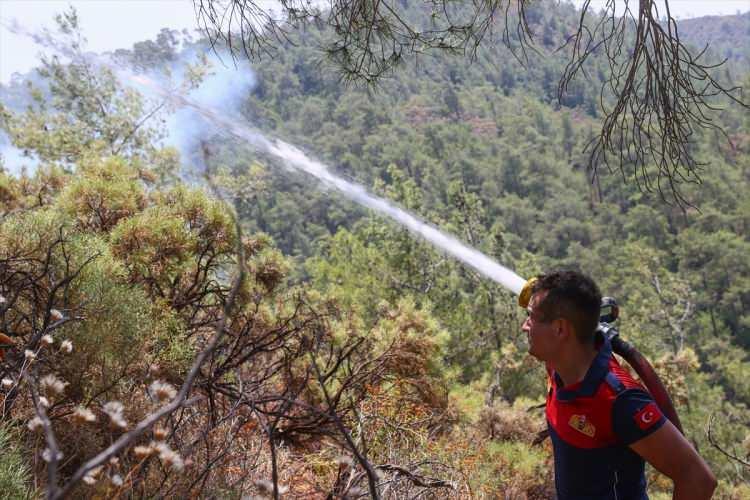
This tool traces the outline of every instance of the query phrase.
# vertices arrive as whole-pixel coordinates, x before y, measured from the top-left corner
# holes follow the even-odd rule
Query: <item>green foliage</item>
[[[260,83],[247,102],[252,117],[273,117],[262,126],[305,147],[338,172],[355,179],[526,276],[555,267],[575,267],[592,275],[621,305],[620,331],[673,379],[690,436],[703,440],[709,411],[724,396],[729,413],[742,411],[746,390],[741,373],[747,367],[748,303],[748,193],[746,121],[739,110],[726,109],[720,119],[736,147],[731,148],[717,136],[697,130],[694,145],[699,156],[712,164],[701,184],[686,190],[701,212],[665,205],[655,194],[639,190],[630,171],[623,176],[589,170],[583,147],[597,127],[598,88],[606,67],[594,56],[589,80],[574,81],[560,103],[555,104],[555,76],[564,64],[556,55],[532,61],[522,70],[511,56],[489,43],[470,65],[447,57],[427,58],[419,68],[406,67],[375,90],[337,87],[328,75],[320,76],[311,91],[292,84],[308,77],[310,70],[295,63],[309,50],[286,47],[284,57],[258,68]],[[453,392],[468,412],[488,397],[510,400],[541,393],[542,376],[525,365],[525,339],[518,335],[521,320],[506,293],[379,218],[350,211],[331,229],[331,213],[341,214],[340,200],[328,193],[322,196],[296,186],[305,180],[268,170],[268,191],[259,193],[257,207],[241,213],[253,224],[260,220],[284,251],[307,258],[303,276],[361,313],[369,325],[377,321],[380,301],[392,303],[405,296],[432,314],[449,337],[444,350],[444,370],[458,383]],[[537,13],[546,40],[562,40],[574,13],[567,5]],[[704,446],[713,466],[729,477],[723,457]],[[714,338],[727,345],[725,354],[711,347]],[[301,37],[309,42],[322,35],[311,29]],[[327,197],[330,212],[318,210],[318,200]],[[728,442],[742,431],[728,424]]]
[[[143,209],[146,204],[145,192],[138,178],[138,173],[123,158],[111,157],[103,160],[95,159],[79,162],[77,170],[77,175],[61,194],[58,202],[63,210],[72,215],[83,229],[101,232],[109,232],[121,219],[131,216]]]
[[[206,290],[194,290],[187,296],[181,296],[177,290],[188,288],[203,273],[217,270],[226,263],[234,248],[235,235],[230,217],[217,201],[210,200],[203,192],[180,187],[168,191],[156,193],[151,206],[129,218],[125,219],[112,230],[110,236],[114,254],[123,261],[131,282],[144,284],[152,294],[172,301],[179,307],[184,307]]]
[[[122,381],[143,355],[143,346],[154,333],[156,319],[152,317],[150,301],[145,293],[128,285],[125,279],[126,274],[122,263],[114,258],[106,241],[91,234],[83,234],[72,239],[69,252],[73,255],[80,254],[97,257],[84,267],[80,275],[72,284],[69,307],[85,316],[86,320],[67,325],[61,329],[59,338],[67,338],[73,341],[74,351],[60,362],[60,374],[72,382],[70,392],[77,398],[86,399]]]
[[[750,359],[746,350],[731,344],[727,339],[713,339],[703,346],[707,364],[712,368],[712,378],[721,385],[727,388],[727,395],[729,399],[750,407],[750,381],[746,375],[750,369]]]
[[[469,497],[514,497],[547,498],[555,495],[552,481],[551,462],[546,449],[519,441],[499,441],[487,440],[486,436],[470,436],[471,444],[462,442],[458,436],[453,436],[454,442],[452,447],[446,444],[447,452],[451,454],[452,463],[466,471],[468,475]],[[465,455],[456,452],[465,444],[469,445],[470,452]]]
[[[715,333],[725,329],[742,345],[746,347],[750,346],[750,315],[750,261],[746,258],[750,253],[750,242],[745,235],[736,234],[727,230],[721,230],[708,234],[698,228],[692,227],[680,233],[676,251],[680,262],[680,270],[690,276],[696,290],[700,290],[697,301],[701,311],[710,314],[714,323]]]
[[[620,332],[654,362],[674,397],[687,433],[721,478],[721,498],[743,498],[748,474],[709,443],[704,428],[713,414],[717,441],[740,457],[748,435],[750,312],[750,144],[747,115],[730,108],[718,118],[732,139],[731,147],[707,131],[696,131],[692,148],[713,166],[700,185],[685,190],[701,209],[683,212],[635,186],[632,172],[623,176],[589,170],[583,146],[595,130],[603,61],[594,54],[590,79],[573,82],[559,103],[554,77],[564,66],[559,54],[529,61],[527,69],[497,45],[488,44],[471,64],[448,57],[427,57],[419,67],[405,68],[376,89],[341,86],[333,73],[321,71],[311,58],[312,47],[327,34],[311,28],[257,69],[259,83],[238,107],[256,125],[299,144],[343,175],[453,234],[525,277],[559,266],[587,271],[621,306]],[[323,390],[346,389],[342,400],[360,413],[346,422],[378,460],[413,462],[439,457],[467,476],[465,496],[551,496],[550,450],[528,444],[542,417],[525,411],[544,395],[544,369],[527,356],[520,311],[510,293],[395,226],[299,176],[277,170],[242,146],[218,137],[212,143],[217,185],[234,203],[243,226],[249,276],[238,294],[243,306],[231,320],[232,342],[254,346],[260,332],[281,331],[290,323],[313,324],[332,351],[362,341],[356,362],[342,364],[349,371],[378,359],[384,372],[350,389],[339,371],[322,386],[311,384],[299,396],[312,405],[325,400]],[[48,252],[52,263],[36,291],[43,294],[66,266],[80,272],[51,303],[77,318],[54,334],[74,341],[72,355],[52,358],[59,375],[72,382],[66,394],[70,405],[129,394],[153,367],[169,380],[180,380],[216,317],[236,265],[234,221],[224,206],[201,190],[176,183],[177,152],[158,144],[162,130],[148,127],[149,103],[123,87],[112,74],[75,57],[71,64],[46,59],[33,105],[22,111],[0,108],[0,125],[14,143],[44,161],[33,174],[14,177],[0,171],[0,259],[12,258],[18,271],[36,273]],[[324,488],[343,470],[323,438],[300,453],[291,431],[285,430],[292,466],[304,459]],[[176,35],[164,31],[157,40],[118,54],[148,68],[172,63],[178,57]],[[545,47],[564,39],[576,13],[569,4],[532,11]],[[20,453],[0,455],[0,493],[6,476],[25,492],[25,468],[3,476],[4,464],[17,464]],[[270,384],[295,386],[310,366],[305,356]],[[67,441],[91,450],[111,437],[92,433]],[[283,345],[282,352],[308,352],[311,340],[305,336]],[[61,18],[61,29],[75,39],[76,18]],[[657,499],[669,486],[656,479],[651,489]],[[231,491],[228,472],[215,490]],[[15,306],[25,313],[35,310],[30,300]],[[232,384],[237,374],[228,371],[221,383]],[[219,364],[233,352],[227,349],[212,362]],[[203,69],[196,66],[191,76],[200,81]],[[303,283],[303,288],[286,288],[290,281]],[[268,365],[248,367],[253,374]],[[295,318],[299,308],[310,317]]]
[[[162,302],[154,304],[149,318],[153,332],[145,349],[150,364],[157,366],[165,373],[176,375],[182,375],[186,373],[197,353],[195,346],[187,340],[187,328],[185,322],[177,313]]]
[[[22,450],[17,441],[17,433],[4,424],[0,425],[0,448],[2,452],[0,455],[0,499],[7,500],[11,500],[28,499],[33,498],[32,492],[29,486],[31,483],[31,472],[30,467],[23,457]]]
[[[733,484],[747,483],[750,479],[750,472],[711,445],[707,436],[707,425],[712,418],[712,435],[715,442],[725,450],[741,458],[745,455],[742,444],[748,433],[746,418],[749,409],[745,404],[727,399],[723,386],[713,383],[708,373],[692,372],[686,378],[686,385],[690,398],[689,403],[679,408],[680,416],[687,434],[696,444],[697,448],[710,465],[716,476]]]
[[[70,221],[61,213],[52,209],[46,208],[41,210],[18,213],[6,218],[1,222],[4,231],[0,231],[0,250],[5,258],[15,255],[32,256],[40,258],[45,254],[47,239],[63,233],[64,234],[70,230]]]

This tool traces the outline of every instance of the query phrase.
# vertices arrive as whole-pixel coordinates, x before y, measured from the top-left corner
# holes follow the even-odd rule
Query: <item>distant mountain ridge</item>
[[[707,16],[683,20],[678,20],[678,31],[681,37],[693,45],[701,49],[708,44],[710,49],[721,56],[727,58],[734,63],[744,64],[744,71],[750,71],[750,12],[738,15],[718,16]]]

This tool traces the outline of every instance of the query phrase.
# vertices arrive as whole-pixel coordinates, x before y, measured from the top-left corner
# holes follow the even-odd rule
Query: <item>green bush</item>
[[[27,463],[22,458],[21,451],[16,444],[13,433],[6,425],[0,425],[0,499],[4,500],[9,499],[22,499],[31,498],[32,494],[29,488],[30,480],[30,469]]]

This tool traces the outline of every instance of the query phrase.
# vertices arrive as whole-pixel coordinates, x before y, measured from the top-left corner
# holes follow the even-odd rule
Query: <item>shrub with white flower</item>
[[[42,454],[42,459],[46,462],[51,462],[53,457],[53,453],[49,448],[45,448],[45,449]],[[64,455],[63,454],[63,453],[58,451],[56,457],[55,457],[58,461],[62,459]]]
[[[170,401],[176,397],[177,392],[175,388],[168,383],[158,380],[156,380],[150,385],[148,390],[151,397],[156,401],[160,403],[164,403]]]
[[[175,471],[179,471],[183,469],[184,465],[183,459],[178,453],[173,450],[164,442],[158,442],[153,445],[153,447],[158,453],[159,459],[161,460],[165,467],[171,468]]]
[[[52,374],[48,374],[43,377],[40,381],[40,386],[42,391],[45,395],[50,396],[61,395],[65,389],[68,384],[67,382],[64,382]]]
[[[97,418],[93,412],[87,408],[83,407],[78,407],[73,411],[72,418],[76,423],[91,423],[96,422]]]
[[[92,485],[96,483],[98,479],[97,478],[100,473],[102,469],[102,465],[91,470],[83,476],[83,481],[88,485]]]
[[[256,487],[262,495],[267,496],[272,496],[273,492],[273,482],[266,479],[261,479],[254,482]],[[277,484],[278,491],[281,495],[288,491],[288,487],[283,485]]]
[[[153,429],[154,438],[158,441],[163,441],[167,438],[168,434],[168,433],[167,429],[163,428],[163,427],[158,426]]]
[[[153,454],[155,450],[152,445],[146,446],[140,445],[134,447],[132,451],[136,458],[143,459]]]
[[[69,354],[71,353],[73,349],[73,345],[71,341],[66,339],[61,343],[60,348],[62,352]]]
[[[58,310],[54,308],[50,310],[50,316],[53,320],[54,321],[59,321],[63,319],[64,315]]]
[[[27,424],[28,429],[33,432],[40,430],[43,426],[42,419],[36,416],[29,420]]]
[[[123,414],[124,408],[121,402],[116,401],[112,401],[105,404],[102,408],[104,412],[109,418],[111,425],[116,428],[123,429],[127,428],[127,422]]]

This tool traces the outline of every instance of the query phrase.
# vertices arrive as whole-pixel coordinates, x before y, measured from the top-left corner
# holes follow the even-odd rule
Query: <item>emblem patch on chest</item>
[[[592,438],[594,437],[596,430],[593,424],[587,420],[586,415],[579,415],[573,414],[568,422],[571,427],[580,432]]]

